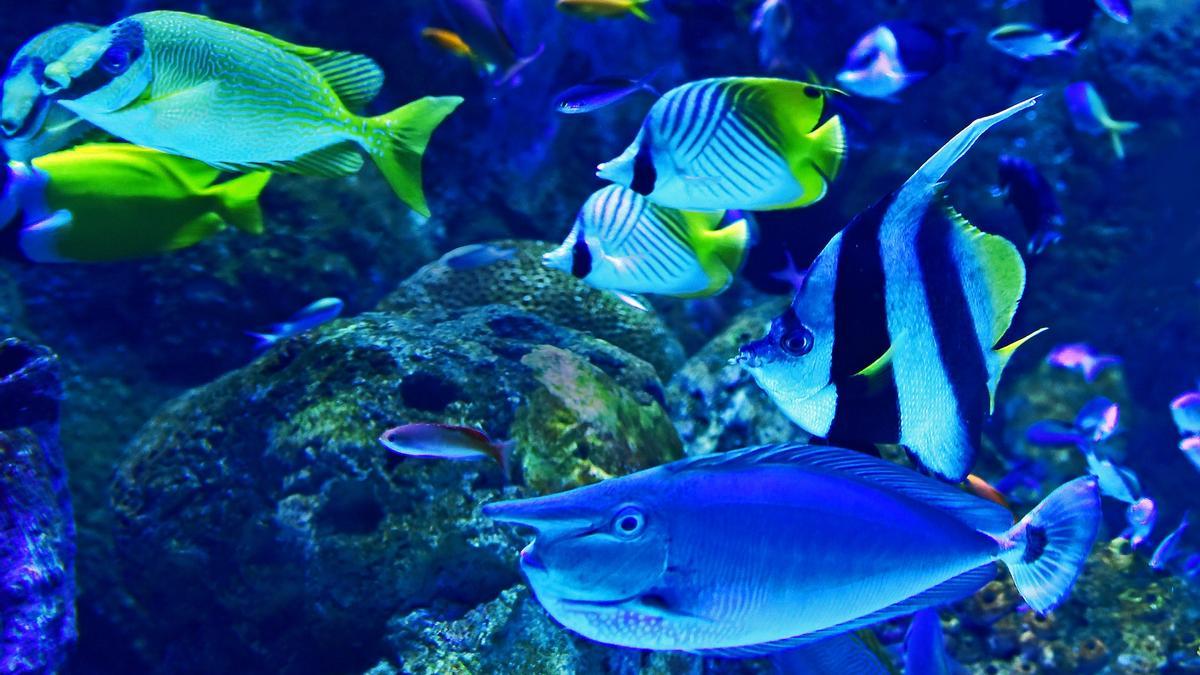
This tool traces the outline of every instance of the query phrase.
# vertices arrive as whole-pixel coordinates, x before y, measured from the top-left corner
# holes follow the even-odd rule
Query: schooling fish
[[[553,495],[484,505],[483,514],[496,520],[537,529],[536,539],[520,553],[520,565],[537,599],[559,623],[589,639],[608,644],[643,649],[686,651],[715,656],[750,656],[789,649],[967,597],[995,578],[995,561],[1004,561],[1025,601],[1036,611],[1045,614],[1065,599],[1093,544],[1099,523],[1099,496],[1093,477],[1083,477],[1064,484],[1014,526],[1009,511],[957,488],[880,459],[832,446],[775,445],[696,457]]]
[[[944,31],[926,24],[908,21],[891,21],[880,24],[863,35],[849,52],[843,69],[837,76],[837,81],[849,91],[859,96],[882,99],[892,99],[903,89],[937,72],[957,54],[965,33],[961,31]]]
[[[486,434],[474,428],[436,423],[413,423],[389,429],[380,436],[380,442],[389,449],[400,454],[413,457],[434,458],[461,461],[472,461],[490,458],[496,461],[507,476],[509,464],[509,456],[513,442],[494,442]]]
[[[1026,61],[1036,58],[1052,56],[1064,52],[1070,53],[1074,42],[1079,37],[1078,33],[1064,37],[1030,24],[1009,24],[998,27],[987,35],[987,41],[998,50],[1013,57]]]
[[[769,71],[780,69],[786,65],[787,60],[783,53],[785,44],[793,26],[793,13],[789,0],[761,0],[756,7],[750,23],[750,32],[758,36],[758,52],[760,65]]]
[[[519,56],[494,7],[488,0],[442,0],[440,4],[460,38],[484,65],[486,73],[492,77],[492,85],[499,86],[516,82],[521,71],[537,59],[542,52],[541,46],[528,56]]]
[[[264,219],[257,199],[271,176],[261,171],[217,183],[220,171],[203,163],[128,144],[91,144],[34,158],[31,165],[12,163],[0,169],[0,248],[33,262],[107,262],[150,256],[190,246],[224,229],[228,224],[255,235],[262,232]]]
[[[745,210],[771,210],[804,206],[821,199],[840,168],[845,147],[844,130],[837,115],[820,125],[827,89],[802,82],[769,78],[730,77],[694,81],[668,91],[652,106],[632,144],[619,157],[598,166],[598,177],[626,186],[661,206],[694,211]]]
[[[1083,375],[1086,382],[1091,382],[1106,368],[1121,364],[1121,359],[1116,356],[1101,354],[1088,344],[1084,343],[1069,343],[1054,347],[1046,358],[1046,362],[1052,366],[1076,371]]]
[[[651,293],[687,297],[702,297],[716,294],[728,287],[744,258],[749,241],[749,226],[744,218],[722,227],[723,212],[692,213],[658,206],[640,195],[619,185],[610,185],[594,193],[583,205],[569,234],[561,246],[545,254],[543,260],[546,266],[566,272],[597,288],[632,293]]]
[[[271,325],[267,331],[261,333],[253,332],[246,333],[257,340],[256,348],[261,349],[268,347],[283,339],[295,336],[324,324],[338,317],[344,309],[344,303],[341,299],[334,297],[326,297],[318,300],[301,309],[286,321]]]
[[[1192,435],[1200,435],[1200,391],[1190,391],[1176,397],[1170,404],[1172,418],[1180,434],[1185,436]]]
[[[421,159],[431,132],[463,100],[458,97],[426,97],[380,117],[361,117],[353,113],[375,98],[384,80],[377,63],[364,56],[294,45],[260,32],[201,16],[169,11],[136,14],[81,40],[59,60],[46,66],[43,94],[58,97],[59,104],[114,136],[138,144],[202,161],[225,171],[266,170],[321,176],[342,176],[356,173],[364,162],[357,148],[367,151],[401,199],[422,215],[429,214],[421,184]]]
[[[556,97],[554,105],[558,112],[565,114],[579,114],[592,112],[616,103],[640,92],[645,92],[658,96],[658,92],[648,82],[649,78],[638,80],[614,77],[600,77],[570,87],[562,92]]]
[[[28,163],[32,158],[65,148],[88,135],[97,132],[95,128],[60,106],[54,105],[53,98],[43,95],[41,90],[46,65],[57,60],[80,40],[100,30],[99,26],[81,23],[66,23],[52,28],[32,38],[15,53],[3,77],[2,98],[0,105],[0,143],[10,159]]]
[[[904,639],[904,675],[959,675],[967,671],[950,657],[945,648],[944,636],[938,612],[935,608],[921,610],[913,615]]]
[[[1004,191],[1007,203],[1016,209],[1029,236],[1027,252],[1033,255],[1040,254],[1050,245],[1060,240],[1064,218],[1053,189],[1035,165],[1024,159],[1009,155],[1001,155],[999,159],[999,186]]]
[[[1129,505],[1126,511],[1127,527],[1120,536],[1130,540],[1131,547],[1135,549],[1148,540],[1156,522],[1157,515],[1156,506],[1153,500],[1149,498],[1143,498]]]
[[[648,22],[653,21],[643,8],[650,0],[557,0],[555,4],[558,9],[565,13],[589,19],[608,18],[631,15]]]
[[[907,448],[921,467],[951,482],[966,478],[982,436],[982,424],[992,408],[998,380],[1013,351],[1031,335],[997,350],[995,346],[1008,329],[1024,289],[1025,269],[1018,251],[1005,239],[978,231],[955,212],[934,205],[942,190],[941,178],[988,128],[1034,105],[1032,98],[999,113],[977,120],[948,142],[900,187],[859,215],[828,243],[811,267],[789,310],[772,322],[765,337],[741,347],[738,359],[789,418],[811,433],[837,443],[899,443]]]
[[[1185,512],[1178,526],[1159,543],[1152,555],[1149,565],[1152,569],[1161,570],[1172,560],[1178,551],[1178,547],[1189,525],[1189,512]]]
[[[1064,93],[1067,106],[1075,127],[1080,131],[1092,135],[1102,135],[1107,133],[1110,137],[1114,152],[1118,159],[1124,159],[1125,152],[1121,136],[1137,129],[1139,125],[1135,122],[1113,120],[1108,112],[1104,101],[1090,82],[1077,82],[1067,86]]]
[[[1130,24],[1133,12],[1130,0],[1095,0],[1096,4],[1107,16],[1116,21],[1123,24]]]

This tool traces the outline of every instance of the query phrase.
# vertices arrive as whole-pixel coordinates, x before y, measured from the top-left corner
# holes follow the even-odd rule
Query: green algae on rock
[[[499,304],[512,306],[539,315],[546,321],[585,332],[616,345],[653,365],[663,379],[667,378],[683,363],[683,349],[678,340],[656,314],[635,309],[622,301],[614,294],[592,288],[571,276],[543,266],[542,255],[556,246],[548,242],[517,240],[490,241],[493,247],[516,250],[510,258],[468,269],[455,269],[438,260],[423,267],[380,303],[378,309],[385,311],[423,311],[433,308],[454,309]]]

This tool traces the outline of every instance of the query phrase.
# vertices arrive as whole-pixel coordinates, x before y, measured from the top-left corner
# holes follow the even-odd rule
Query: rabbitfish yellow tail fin
[[[264,170],[240,176],[211,187],[209,192],[219,200],[215,210],[225,222],[245,232],[252,234],[261,234],[264,226],[262,210],[258,201],[261,193],[272,175]]]
[[[364,140],[365,147],[398,196],[415,211],[425,216],[430,214],[423,191],[421,173],[421,161],[430,136],[435,128],[463,102],[462,97],[449,96],[445,97],[426,97],[408,104],[385,115],[368,119],[369,131],[383,138],[372,137]]]

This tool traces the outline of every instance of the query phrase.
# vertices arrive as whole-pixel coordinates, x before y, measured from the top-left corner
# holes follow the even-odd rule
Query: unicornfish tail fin
[[[225,222],[245,232],[252,234],[261,234],[264,227],[263,213],[258,201],[262,191],[270,180],[271,174],[265,171],[252,173],[237,177],[211,187],[208,192],[218,199],[216,211]]]
[[[363,144],[397,195],[415,211],[427,218],[430,214],[422,187],[421,161],[431,134],[442,121],[462,103],[463,98],[455,96],[440,97],[425,97],[379,117],[369,118],[368,124],[371,131],[381,134],[386,138],[386,142],[378,142],[371,138],[362,139]]]
[[[1007,566],[1018,590],[1030,607],[1042,615],[1051,611],[1066,598],[1074,582],[1079,575],[1096,539],[1101,516],[1098,480],[1092,476],[1084,476],[1063,484],[1008,531],[996,538],[1002,548],[1001,559]]]

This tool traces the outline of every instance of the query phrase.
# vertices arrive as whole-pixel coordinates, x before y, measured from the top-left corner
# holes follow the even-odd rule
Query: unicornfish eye
[[[131,64],[131,53],[127,45],[121,44],[114,44],[107,49],[102,56],[99,62],[101,69],[105,72],[111,75],[116,76],[125,72]]]
[[[786,352],[794,356],[801,356],[806,354],[812,349],[814,340],[812,332],[802,324],[791,328],[780,338],[780,347]]]
[[[618,512],[613,521],[613,531],[618,537],[627,538],[631,538],[640,534],[645,524],[645,516],[638,510],[631,507],[627,507]]]

